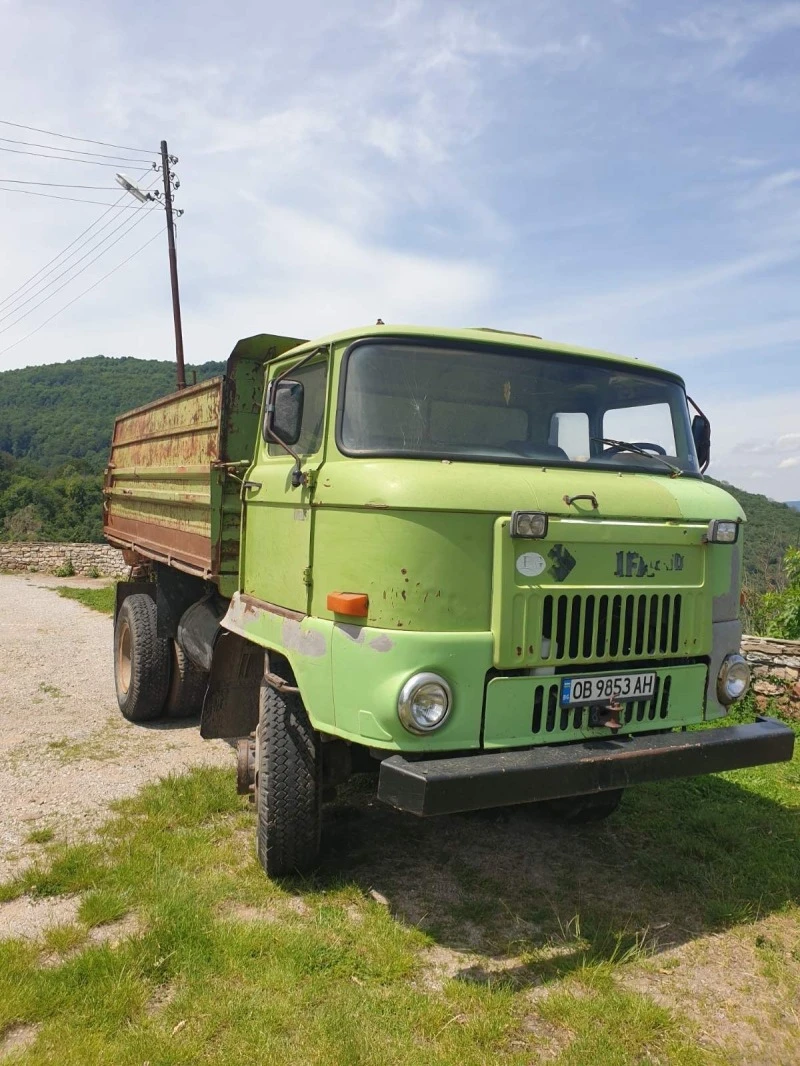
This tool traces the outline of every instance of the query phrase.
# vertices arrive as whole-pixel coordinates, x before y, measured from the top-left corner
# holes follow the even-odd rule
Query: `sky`
[[[488,325],[635,356],[677,370],[712,423],[712,475],[779,500],[800,498],[800,1],[710,2],[679,0],[311,0],[210,3],[0,0],[0,120],[147,150],[119,170],[148,184],[148,161],[164,137],[177,162],[178,250],[187,362],[225,358],[238,338],[262,331],[309,338],[375,320],[449,326]],[[163,212],[138,215],[130,198],[109,216],[103,256],[56,281],[57,269],[0,307],[0,370],[95,355],[171,358],[174,351]],[[104,213],[103,207],[11,192],[10,179],[101,187],[89,190],[19,187],[110,204],[118,199],[115,168],[21,155],[18,140],[109,153],[114,149],[71,142],[0,124],[0,301],[15,291]]]

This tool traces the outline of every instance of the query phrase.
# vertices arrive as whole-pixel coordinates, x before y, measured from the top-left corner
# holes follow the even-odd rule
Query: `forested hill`
[[[0,376],[0,450],[15,458],[32,460],[47,471],[54,471],[68,463],[86,472],[101,472],[106,462],[115,415],[173,391],[175,386],[175,366],[174,362],[96,356],[75,361],[2,372]],[[187,369],[187,380],[191,382],[195,371],[199,381],[223,372],[224,363],[209,363]]]
[[[756,591],[761,592],[778,583],[784,556],[788,547],[800,547],[800,513],[787,504],[774,501],[765,496],[748,492],[723,482],[714,482],[734,496],[743,508],[747,517],[747,524],[744,528],[744,560],[747,583]]]

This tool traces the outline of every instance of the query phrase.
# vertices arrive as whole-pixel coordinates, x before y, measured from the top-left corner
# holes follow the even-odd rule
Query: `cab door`
[[[308,613],[311,588],[312,503],[316,474],[324,459],[326,399],[329,373],[327,352],[294,369],[284,363],[269,369],[267,388],[279,376],[285,381],[298,382],[302,387],[302,406],[297,441],[290,445],[300,458],[309,483],[294,487],[291,481],[296,459],[276,442],[265,438],[263,419],[253,464],[248,471],[243,488],[243,544],[240,583],[242,591],[260,600],[303,613]]]

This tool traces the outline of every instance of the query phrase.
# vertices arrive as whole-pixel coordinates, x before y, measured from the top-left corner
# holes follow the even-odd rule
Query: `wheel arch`
[[[287,667],[286,676],[293,676],[292,686],[298,689],[312,725],[321,732],[335,732],[332,680],[331,623],[292,612],[236,592],[231,600],[214,645],[210,684],[203,711],[201,735],[211,737],[246,736],[256,728],[258,687],[266,674],[273,673],[282,676],[282,666]],[[225,692],[226,686],[234,687],[236,692]],[[241,707],[234,706],[237,700],[243,701]]]

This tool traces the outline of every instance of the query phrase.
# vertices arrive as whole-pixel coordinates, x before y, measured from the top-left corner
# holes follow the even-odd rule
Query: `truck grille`
[[[540,652],[541,661],[559,662],[634,658],[644,656],[677,654],[681,646],[682,594],[653,594],[575,594],[547,595],[543,598]]]
[[[560,708],[559,703],[560,682],[536,686],[534,698],[532,724],[532,734],[537,735],[566,733],[590,728],[589,718],[590,707]],[[670,675],[657,676],[655,690],[651,699],[625,703],[619,719],[623,726],[637,723],[661,721],[669,717],[669,701],[672,679]]]

